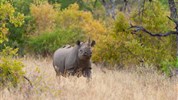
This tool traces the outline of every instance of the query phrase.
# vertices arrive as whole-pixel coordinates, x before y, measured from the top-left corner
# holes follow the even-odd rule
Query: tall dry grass
[[[49,58],[37,59],[30,57],[25,57],[27,58],[22,58],[22,60],[26,66],[25,70],[27,72],[26,76],[31,80],[33,84],[33,89],[27,83],[15,90],[8,91],[8,89],[0,90],[0,99],[3,100],[178,100],[178,85],[175,79],[169,79],[164,76],[159,74],[152,69],[148,69],[136,68],[138,69],[133,71],[131,70],[118,70],[118,71],[103,69],[106,71],[104,72],[98,67],[102,67],[93,65],[93,70],[92,79],[88,84],[85,78],[81,77],[81,78],[74,77],[62,78],[60,80],[55,76],[55,72],[52,66],[52,60]]]

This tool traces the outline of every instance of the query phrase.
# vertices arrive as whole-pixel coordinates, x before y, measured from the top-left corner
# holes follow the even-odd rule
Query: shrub
[[[56,23],[57,26],[55,27],[60,27],[66,29],[79,29],[83,31],[86,35],[86,36],[90,36],[91,38],[96,40],[98,39],[98,35],[101,34],[105,34],[106,32],[106,30],[103,24],[100,22],[94,19],[91,13],[86,11],[81,11],[80,12],[79,7],[77,4],[73,4],[71,5],[67,8],[59,12],[57,16]]]
[[[16,51],[17,53],[18,49],[13,49],[9,47],[5,47],[0,53],[0,86],[2,87],[7,86],[5,87],[13,86],[17,86],[17,85],[23,76],[24,75],[24,71],[21,69],[25,66],[18,60],[12,58],[15,56],[16,56]],[[15,10],[11,4],[7,3],[3,4],[0,4],[0,17],[1,21],[0,30],[0,44],[1,46],[3,42],[8,40],[9,39],[5,36],[7,35],[9,31],[8,32],[7,24],[10,23],[14,25],[16,27],[21,26],[23,23],[23,15],[19,13],[15,14]],[[9,18],[8,19],[8,20],[5,19]]]
[[[115,26],[112,28],[107,30],[110,30],[107,35],[101,35],[99,36],[103,38],[98,38],[99,44],[96,45],[95,54],[92,59],[97,62],[105,62],[111,64],[116,64],[128,66],[131,65],[136,65],[140,63],[146,63],[154,65],[158,67],[158,68],[163,67],[162,62],[168,61],[170,62],[175,61],[176,47],[174,40],[175,42],[175,36],[170,36],[162,38],[154,37],[152,37],[146,33],[140,32],[135,35],[131,34],[130,30],[128,30],[129,26],[129,22],[127,18],[123,13],[119,13],[114,24]],[[161,6],[159,2],[152,2],[154,3],[144,5],[148,9],[146,9],[141,17],[135,14],[132,15],[132,21],[134,24],[141,25],[147,29],[155,33],[162,32],[166,32],[173,28],[173,25],[166,16],[167,14]]]
[[[16,87],[21,80],[22,82],[23,77],[25,73],[23,70],[24,65],[23,64],[22,62],[16,59],[13,59],[12,56],[16,56],[16,54],[18,50],[19,49],[13,49],[9,47],[7,47],[1,52],[0,53],[1,57],[0,62],[0,87],[12,87],[10,86]]]
[[[0,22],[1,20],[0,31],[0,38],[1,38],[0,42],[1,44],[4,40],[8,40],[7,39],[6,35],[8,34],[8,28],[6,28],[6,26],[8,23],[7,19],[8,17],[9,23],[12,23],[15,27],[20,26],[24,23],[23,22],[24,16],[23,15],[19,13],[15,13],[15,10],[11,4],[7,3],[5,4],[0,4],[0,16],[1,14],[0,19],[1,19]]]
[[[142,49],[141,45],[138,40],[133,39],[136,37],[133,35],[128,31],[125,31],[128,29],[129,25],[126,18],[123,13],[119,13],[116,19],[114,29],[111,29],[110,32],[106,35],[101,35],[98,41],[100,42],[96,45],[96,47],[95,52],[93,56],[93,61],[98,62],[104,62],[108,64],[115,65],[113,64],[123,65],[127,65],[138,64],[141,59],[142,52],[139,52],[143,50]]]
[[[37,54],[44,54],[42,55],[50,54],[56,50],[58,48],[67,43],[75,43],[77,39],[82,40],[83,38],[90,37],[95,40],[99,39],[98,38],[98,34],[104,34],[106,31],[104,25],[100,22],[94,19],[93,18],[91,13],[90,12],[82,11],[79,10],[79,6],[77,4],[73,4],[71,5],[67,8],[63,10],[55,10],[55,6],[53,9],[53,6],[48,4],[49,3],[46,3],[35,6],[36,5],[33,5],[31,6],[31,10],[32,14],[37,22],[39,27],[43,27],[41,25],[45,26],[44,27],[40,29],[38,27],[37,29],[40,34],[36,36],[32,35],[29,41],[29,47],[27,47]],[[42,20],[46,18],[42,18],[45,17],[46,17],[45,13],[53,15],[53,17],[45,19],[51,22],[55,21],[56,22],[52,24],[56,26],[52,28],[51,31],[46,30],[46,28],[49,28],[48,25],[44,25],[46,24],[50,24],[45,21]],[[52,10],[45,11],[45,10],[49,8]],[[55,20],[53,20],[56,13],[57,11],[57,14],[55,18]],[[36,13],[38,12],[42,13],[40,14]],[[41,29],[43,29],[44,30],[40,32]],[[43,15],[45,16],[40,16]]]
[[[177,65],[176,66],[176,61],[165,61],[167,60],[161,62],[161,70],[168,76],[170,76],[172,72],[172,68],[173,70]]]
[[[93,6],[95,1],[91,1],[81,0],[48,0],[48,2],[53,4],[57,3],[61,4],[61,7],[59,8],[64,9],[68,7],[72,4],[77,3],[78,4],[80,9],[82,10],[86,10],[91,11],[93,10]]]
[[[4,37],[4,40],[2,45],[0,45],[0,49],[1,51],[4,47],[3,44],[10,46],[15,47],[14,43],[18,44],[23,42],[22,40],[24,32],[24,31],[21,26],[24,24],[24,15],[16,11],[14,7],[9,3],[2,3],[0,6],[0,12],[1,18],[0,18],[1,23],[2,23],[0,27],[1,27],[0,32],[1,34],[0,35]],[[8,42],[7,40],[8,38]]]
[[[61,5],[61,9],[65,9],[66,8],[71,4],[75,3],[77,0],[48,0],[49,3],[54,3],[52,4],[56,3],[60,3]]]
[[[176,53],[176,45],[174,41],[176,41],[175,38],[175,36],[171,36],[160,38],[156,37],[152,37],[142,32],[139,33],[141,37],[138,39],[142,40],[139,42],[143,44],[145,48],[149,48],[150,50],[146,52],[145,51],[145,55],[150,53],[150,55],[145,56],[147,60],[147,61],[151,62],[159,67],[161,67],[161,63],[165,61],[175,61],[176,57],[175,55]],[[168,14],[169,13],[165,12],[165,8],[162,7],[160,3],[161,2],[155,1],[154,2],[150,4],[148,3],[147,2],[145,6],[149,9],[146,9],[141,17],[137,16],[136,17],[134,13],[133,16],[133,20],[136,24],[144,26],[147,29],[154,33],[164,33],[170,30],[174,30],[174,24],[167,18]],[[141,19],[141,23],[140,21]]]
[[[20,55],[24,55],[25,52],[24,48],[26,43],[27,37],[27,33],[31,33],[29,32],[33,31],[33,28],[30,27],[33,27],[33,23],[31,23],[32,19],[30,13],[30,6],[33,1],[34,0],[5,0],[8,1],[15,9],[15,14],[19,13],[24,14],[24,21],[23,25],[22,25],[19,27],[15,27],[12,23],[8,23],[7,26],[8,29],[10,34],[7,35],[8,41],[4,43],[7,46],[9,46],[13,48],[19,48],[17,53]]]
[[[29,5],[30,7],[30,4],[35,0],[1,0],[0,3],[4,3],[8,2],[9,3],[15,8],[17,12],[23,13],[24,15],[28,15],[30,12]]]
[[[39,34],[44,32],[46,31],[50,31],[54,28],[55,24],[55,19],[57,12],[56,12],[54,8],[53,10],[53,6],[46,2],[45,3],[41,3],[36,5],[34,4],[33,3],[30,7],[31,16],[32,15],[36,24],[36,33],[34,34]]]
[[[52,54],[54,51],[62,46],[66,45],[67,44],[75,43],[78,40],[76,39],[80,40],[84,38],[84,35],[78,30],[69,30],[57,29],[51,32],[46,32],[40,35],[35,37],[31,37],[29,41],[29,49],[33,51],[36,54],[40,54],[44,55],[44,56],[48,54]]]

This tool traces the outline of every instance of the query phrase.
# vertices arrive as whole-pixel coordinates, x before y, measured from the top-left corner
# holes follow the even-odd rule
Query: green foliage
[[[8,28],[8,33],[6,34],[6,38],[8,38],[8,41],[4,41],[2,45],[0,45],[0,50],[4,49],[5,48],[4,45],[9,46],[13,48],[19,48],[18,54],[23,55],[24,53],[24,47],[27,37],[27,32],[29,32],[33,29],[29,29],[28,27],[33,25],[32,23],[30,26],[31,19],[29,17],[30,11],[29,7],[33,0],[6,0],[2,1],[2,0],[0,1],[3,6],[7,5],[7,2],[10,6],[11,4],[10,8],[4,8],[4,10],[5,11],[1,10],[3,12],[6,11],[6,9],[13,10],[13,14],[10,15],[12,15],[17,18],[13,20],[18,21],[16,22],[21,23],[21,25],[17,27],[17,26],[7,20],[6,23],[6,28]],[[9,17],[7,16],[6,16],[7,18]],[[21,20],[20,18],[21,15]]]
[[[123,13],[119,12],[118,13],[116,20],[112,20],[104,16],[104,8],[100,7],[99,9],[95,6],[99,6],[103,5],[96,0],[1,0],[0,3],[0,48],[5,48],[4,45],[13,47],[22,50],[27,43],[27,50],[32,52],[36,54],[43,54],[41,55],[51,54],[58,48],[66,44],[75,43],[76,40],[80,40],[85,38],[90,37],[95,40],[97,44],[94,49],[93,61],[98,62],[105,62],[109,64],[116,64],[128,66],[137,64],[141,63],[145,63],[152,64],[156,66],[167,73],[169,73],[169,66],[174,66],[175,57],[176,51],[175,36],[163,37],[165,38],[152,37],[147,34],[142,32],[138,32],[137,34],[131,34],[130,30],[128,30],[129,26],[129,21],[136,25],[141,25],[153,33],[166,32],[170,30],[174,30],[174,25],[166,16],[170,14],[164,6],[168,6],[167,1],[162,0],[158,1],[154,0],[150,3],[151,2],[146,2],[144,6],[144,11],[141,15],[137,12],[131,11],[131,19]],[[12,48],[9,52],[15,52]],[[16,63],[12,63],[12,66],[16,66]],[[100,20],[94,19],[93,16],[94,16]],[[4,60],[6,63],[9,60]],[[101,20],[105,18],[106,21]],[[27,37],[30,37],[29,41]],[[4,66],[5,63],[2,64]],[[5,54],[9,55],[8,53]]]
[[[12,25],[14,27],[20,27],[24,22],[24,16],[22,14],[18,13],[16,13],[14,8],[10,3],[6,3],[4,4],[0,4],[0,16],[1,14],[0,19],[0,24],[1,22],[0,27],[0,43],[2,47],[2,43],[5,41],[8,41],[7,36],[8,33],[9,35],[9,30],[8,25]]]
[[[51,54],[56,50],[62,46],[66,45],[67,44],[75,43],[78,40],[80,40],[84,38],[84,35],[78,30],[69,30],[71,29],[65,30],[61,29],[57,29],[51,32],[47,32],[35,37],[31,37],[29,41],[29,49],[33,51],[34,53],[39,54],[45,55],[50,54]]]
[[[148,8],[144,10],[143,14],[139,16],[137,13],[133,13],[132,18],[135,23],[140,25],[144,25],[143,26],[151,31],[156,32],[166,32],[168,30],[173,29],[173,23],[166,17],[169,16],[169,13],[165,11],[165,8],[159,3],[161,2],[156,1],[158,2],[154,1],[153,3],[146,3],[145,6],[146,7]],[[168,25],[169,23],[169,27]]]
[[[121,32],[125,32],[128,27],[129,27],[128,20],[127,18],[126,20],[126,16],[122,13],[120,13],[122,12],[118,13],[114,26],[114,32],[116,33]]]
[[[91,11],[92,12],[94,5],[95,1],[91,0],[90,1],[82,0],[48,0],[48,2],[53,4],[57,3],[61,4],[61,9],[63,9],[67,8],[72,4],[77,3],[79,6],[80,10],[84,10]]]
[[[112,27],[114,28],[108,29],[109,31],[107,35],[100,35],[100,38],[98,38],[99,44],[96,45],[95,54],[94,52],[93,60],[97,62],[103,62],[111,64],[116,64],[128,66],[131,65],[136,65],[140,63],[143,63],[152,64],[158,67],[159,68],[163,68],[162,62],[168,61],[170,62],[175,61],[176,47],[175,40],[175,36],[170,36],[162,38],[154,37],[151,36],[143,32],[140,32],[136,34],[131,34],[130,30],[128,30],[129,26],[129,22],[127,18],[123,13],[119,13],[114,24],[116,26]],[[146,3],[144,7],[148,9],[145,9],[142,17],[137,15],[139,14],[135,13],[131,16],[132,20],[132,24],[133,23],[137,25],[141,25],[147,29],[154,33],[163,33],[168,31],[174,28],[173,23],[166,17],[168,13],[164,9],[159,2],[154,2],[152,3]]]
[[[71,5],[67,8],[61,11],[59,11],[59,12],[56,19],[56,27],[60,27],[67,30],[68,29],[75,29],[73,30],[77,29],[78,31],[78,29],[82,31],[87,35],[85,36],[89,36],[94,39],[97,39],[99,34],[103,34],[106,33],[106,30],[103,24],[99,21],[94,19],[91,13],[90,12],[82,11],[79,10],[79,6],[77,4],[73,4]]]
[[[2,3],[9,2],[15,9],[16,7],[16,11],[24,14],[24,15],[28,15],[30,10],[29,9],[30,4],[34,1],[32,0],[4,0],[6,1],[2,1]]]
[[[161,63],[161,67],[162,65],[161,70],[162,71],[168,76],[172,76],[170,75],[174,73],[174,69],[177,68],[178,68],[178,56],[177,59],[173,61],[170,61],[166,60],[162,62]]]
[[[24,15],[15,11],[15,9],[10,3],[6,3],[4,4],[0,4],[0,24],[1,22],[0,29],[0,44],[2,43],[7,45],[11,46],[13,45],[9,42],[7,40],[15,42],[16,41],[18,41],[17,42],[23,38],[21,38],[22,36],[22,32],[20,26],[22,26],[24,22]],[[1,50],[4,48],[3,45],[0,45]],[[16,40],[15,41],[14,41],[12,40]]]
[[[140,32],[140,37],[138,38],[142,41],[139,42],[143,44],[145,49],[151,49],[146,52],[145,50],[145,56],[146,60],[150,63],[151,62],[157,65],[158,66],[160,66],[160,63],[167,60],[174,61],[175,61],[175,53],[176,55],[175,45],[176,45],[174,41],[175,41],[175,36],[170,36],[162,38],[154,37],[152,37],[142,32]],[[143,12],[145,13],[141,17],[133,15],[135,17],[132,17],[134,22],[138,25],[142,25],[143,26],[150,31],[154,33],[164,33],[170,30],[175,30],[172,28],[174,28],[173,24],[167,17],[168,14],[160,3],[155,1],[156,2],[150,3],[152,4],[146,3],[146,5],[145,6],[149,8]],[[140,21],[141,19],[141,23]]]
[[[36,26],[36,34],[40,34],[41,32],[50,31],[52,30],[55,25],[55,20],[57,13],[55,9],[53,9],[53,5],[49,5],[51,4],[44,2],[46,3],[36,4],[38,5],[33,4],[30,6],[30,10],[31,14],[34,19]]]
[[[93,61],[100,62],[106,62],[104,63],[115,65],[113,64],[126,65],[138,64],[141,59],[142,52],[140,52],[142,49],[142,47],[139,41],[135,40],[136,37],[133,35],[128,31],[125,31],[128,29],[129,25],[126,18],[123,13],[119,13],[116,19],[115,24],[115,25],[111,31],[106,35],[101,35],[99,39],[98,37],[98,42],[99,42],[95,47],[95,52],[93,56]]]
[[[162,68],[160,69],[164,72],[166,72],[164,73],[168,76],[170,76],[172,70],[170,69],[173,69],[176,65],[176,61],[165,61],[161,63]]]
[[[49,3],[60,3],[61,5],[61,9],[67,8],[69,5],[74,3],[78,0],[48,0]]]
[[[61,10],[57,12],[51,5],[45,3],[43,4],[38,5],[40,6],[33,5],[31,6],[32,14],[35,18],[35,20],[39,25],[37,26],[41,27],[44,26],[44,28],[42,28],[42,31],[38,31],[41,30],[41,29],[37,27],[38,33],[38,35],[33,34],[30,39],[29,42],[29,49],[30,49],[37,54],[41,54],[44,55],[53,53],[56,49],[66,44],[76,43],[76,40],[81,40],[85,37],[91,36],[90,37],[93,39],[97,39],[99,34],[105,33],[105,29],[103,25],[98,21],[94,19],[93,18],[91,13],[89,12],[81,11],[80,12],[79,7],[77,4],[73,4],[64,10]],[[54,23],[55,24],[53,28],[49,28],[51,29],[50,31],[46,30],[50,24],[51,23],[45,23],[49,21],[50,22],[56,22],[51,24],[52,27]],[[48,12],[48,14],[49,15],[46,15],[47,13],[44,12]],[[45,18],[47,17],[45,16],[49,16],[49,18]],[[58,14],[55,16],[56,12]],[[46,8],[50,8],[51,9],[46,9]],[[39,11],[40,13],[40,14],[38,13]],[[44,21],[42,20],[43,18],[44,20]]]
[[[10,86],[16,87],[21,80],[22,82],[22,79],[25,73],[22,68],[24,67],[23,63],[20,61],[12,58],[12,56],[16,56],[17,54],[15,53],[19,50],[17,49],[13,49],[15,50],[11,49],[13,48],[7,47],[1,52],[0,53],[1,57],[0,62],[0,86],[3,87],[12,87]]]
[[[163,6],[167,8],[168,10],[169,7],[168,0],[160,0],[160,2],[162,5]]]
[[[24,74],[24,71],[22,69],[24,66],[20,61],[13,58],[16,54],[18,50],[19,49],[13,49],[9,47],[5,47],[0,53],[0,86],[3,87],[17,86],[17,85],[20,81]],[[19,13],[15,13],[15,9],[13,7],[10,3],[6,3],[4,4],[0,4],[0,24],[1,22],[0,29],[0,44],[1,46],[3,42],[8,40],[8,38],[6,37],[9,32],[8,24],[11,24],[15,26],[16,27],[21,26],[23,23],[24,16],[23,15]]]

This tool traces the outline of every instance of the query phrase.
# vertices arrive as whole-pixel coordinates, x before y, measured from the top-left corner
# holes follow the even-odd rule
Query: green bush
[[[31,15],[33,18],[35,26],[34,29],[35,27],[35,33],[34,31],[33,35],[39,35],[41,33],[48,31],[52,31],[54,29],[55,25],[55,21],[57,13],[57,11],[58,10],[54,9],[54,6],[46,2],[38,4],[32,4],[30,7],[30,11]]]
[[[125,65],[126,66],[134,64],[138,64],[141,59],[142,61],[141,57],[143,53],[142,51],[143,47],[141,45],[138,40],[134,39],[137,37],[133,35],[128,31],[127,30],[129,26],[129,24],[124,14],[123,13],[119,13],[116,19],[115,24],[115,25],[107,35],[101,35],[99,39],[98,37],[98,41],[99,43],[95,46],[93,58],[93,61],[98,62],[102,62],[113,65],[116,64],[124,66],[122,65]]]
[[[11,3],[2,3],[0,6],[1,6],[0,11],[1,9],[0,13],[3,14],[3,13],[5,14],[5,12],[8,13],[6,17],[6,15],[2,15],[3,18],[3,16],[5,17],[0,20],[2,21],[7,18],[9,17],[11,19],[8,21],[3,21],[7,23],[3,23],[5,26],[7,30],[8,28],[7,33],[5,37],[9,40],[3,41],[3,45],[0,45],[0,50],[4,49],[4,45],[9,46],[13,48],[19,48],[18,54],[19,53],[24,54],[22,53],[23,49],[24,45],[23,45],[26,39],[25,34],[26,36],[25,32],[26,34],[27,24],[28,20],[25,19],[27,19],[23,14],[18,11],[21,8],[16,7],[16,3],[20,2],[20,0],[16,0],[18,1],[7,1]]]
[[[79,10],[79,5],[75,3],[75,4],[70,5],[69,7],[63,10],[59,11],[57,16],[56,19],[56,27],[60,27],[67,30],[70,29],[79,29],[83,31],[86,35],[91,37],[91,38],[96,40],[98,39],[98,35],[101,34],[105,34],[106,32],[106,30],[102,22],[101,24],[101,21],[97,20],[94,19],[92,14],[90,12],[84,11]]]
[[[13,58],[13,57],[18,55],[17,54],[18,49],[13,49],[9,47],[7,47],[1,52],[0,53],[1,57],[0,62],[0,87],[16,87],[21,80],[22,82],[23,77],[25,73],[23,70],[23,68],[24,66],[22,62],[18,60]]]
[[[163,67],[162,63],[166,61],[170,62],[175,61],[176,57],[176,47],[175,36],[162,37],[162,38],[157,37],[153,37],[143,32],[139,32],[135,34],[131,34],[131,30],[128,30],[129,26],[129,22],[127,18],[124,14],[120,12],[117,17],[114,24],[114,27],[107,30],[110,30],[107,35],[100,35],[101,38],[98,38],[99,43],[96,46],[95,52],[93,57],[93,61],[98,62],[104,62],[110,64],[115,64],[127,66],[131,65],[131,66],[140,64],[141,63],[145,63],[153,65],[161,69]],[[132,22],[132,24],[141,25],[147,29],[154,33],[163,33],[168,31],[174,28],[173,24],[167,17],[168,13],[164,11],[166,10],[159,4],[161,3],[153,1],[155,2],[151,3],[146,3],[145,8],[148,8],[144,10],[143,16],[139,16],[138,13],[133,12],[135,13],[131,16]]]
[[[84,34],[83,34],[78,30],[73,30],[69,29],[67,30],[61,29],[57,29],[51,32],[48,32],[41,34],[40,35],[35,37],[31,37],[28,42],[29,46],[29,51],[30,49],[33,53],[37,54],[41,54],[44,55],[51,54],[57,49],[64,45],[74,43],[78,40],[80,40],[84,38]]]
[[[158,67],[162,67],[161,64],[163,62],[167,61],[174,62],[176,59],[176,36],[172,35],[167,37],[160,37],[162,38],[157,37],[153,37],[145,33],[141,32],[140,32],[137,34],[141,37],[137,38],[140,39],[140,42],[144,47],[150,49],[146,52],[145,50],[145,56],[144,58],[146,62],[152,63]],[[174,24],[166,17],[169,16],[169,13],[165,11],[165,9],[161,4],[159,1],[155,1],[152,3],[146,3],[146,5],[145,5],[147,8],[144,12],[142,16],[137,16],[135,12],[135,15],[134,13],[132,18],[136,25],[141,25],[150,31],[154,33],[164,33],[169,31],[170,30],[174,30]]]
[[[77,0],[48,0],[48,2],[53,4],[57,3],[61,4],[61,9],[63,9],[67,8],[72,4],[77,3],[79,6],[81,10],[93,11],[91,10],[93,10],[93,6],[95,1],[91,1]]]
[[[0,51],[0,87],[9,87],[13,86],[16,87],[23,77],[23,76],[25,73],[22,69],[24,66],[21,61],[18,60],[13,57],[17,55],[17,53],[18,49],[12,49],[11,47],[5,46],[5,48]],[[15,10],[11,4],[9,3],[1,4],[0,2],[0,19],[1,23],[0,28],[0,46],[2,46],[4,41],[8,41],[7,35],[9,32],[9,27],[8,29],[7,25],[10,24],[14,25],[14,27],[20,27],[23,23],[24,16],[22,14],[18,13],[15,14]],[[5,20],[8,18],[9,18],[9,20]]]
[[[20,55],[23,55],[24,54],[24,50],[23,49],[27,38],[26,34],[26,30],[24,29],[28,28],[24,25],[23,25],[20,27],[16,27],[12,24],[10,23],[9,22],[7,26],[9,30],[9,34],[7,35],[8,41],[6,41],[3,43],[4,44],[0,46],[0,49],[2,49],[5,47],[3,45],[9,46],[13,48],[19,48],[18,52],[16,52]]]
[[[15,9],[16,7],[16,11],[24,14],[25,15],[29,15],[30,11],[29,7],[34,0],[5,0],[5,2],[9,2]],[[2,2],[4,2],[3,0]]]

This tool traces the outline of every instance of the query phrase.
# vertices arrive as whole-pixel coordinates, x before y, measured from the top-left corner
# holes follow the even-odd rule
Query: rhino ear
[[[92,48],[96,43],[94,40],[92,40],[91,45]]]
[[[80,45],[80,41],[78,39],[76,43],[78,45]]]

